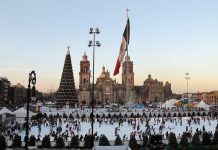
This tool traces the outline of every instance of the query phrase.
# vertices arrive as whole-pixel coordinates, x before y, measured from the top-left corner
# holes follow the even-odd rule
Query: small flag
[[[124,59],[125,53],[127,49],[129,42],[130,29],[130,25],[129,18],[128,18],[127,22],[123,35],[121,44],[120,49],[119,55],[117,59],[116,65],[114,70],[114,74],[113,74],[114,76],[118,74],[119,73],[119,69]]]

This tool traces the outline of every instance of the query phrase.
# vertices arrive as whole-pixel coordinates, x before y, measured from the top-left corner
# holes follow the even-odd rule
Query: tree
[[[200,140],[199,133],[195,132],[195,133],[192,139],[192,143],[195,147],[199,147],[200,143],[201,144]]]
[[[70,147],[73,148],[79,148],[79,140],[78,136],[73,136],[71,139]]]
[[[114,145],[115,146],[123,145],[122,141],[119,135],[118,134],[115,140]]]
[[[131,149],[133,150],[137,150],[138,148],[138,144],[136,140],[135,135],[131,135],[130,137],[129,144],[128,144]]]
[[[59,136],[56,141],[56,148],[61,149],[59,148],[64,148],[65,146],[65,144],[63,138]]]
[[[172,132],[170,132],[169,137],[169,144],[172,149],[176,149],[178,144],[175,134]]]
[[[34,135],[31,135],[30,138],[29,142],[29,146],[35,146],[36,139]]]
[[[86,135],[84,138],[84,148],[92,148],[93,147],[92,136],[90,135]]]
[[[218,130],[216,130],[214,134],[213,142],[214,144],[218,144]]]
[[[49,135],[45,135],[43,139],[42,138],[42,143],[41,147],[44,148],[51,148],[51,144]]]
[[[148,137],[145,133],[143,136],[143,145],[141,146],[146,147],[148,143]]]
[[[182,144],[182,147],[186,148],[187,147],[189,143],[188,144],[188,139],[186,133],[184,132],[181,139],[180,144],[181,146]]]
[[[2,150],[6,149],[7,145],[5,137],[2,135],[0,135],[0,149]]]
[[[105,135],[102,135],[99,140],[99,146],[110,146],[110,145],[109,141]]]
[[[21,136],[20,136],[16,134],[13,140],[12,145],[13,148],[20,148],[22,143],[21,142]]]
[[[206,145],[210,145],[211,144],[211,140],[210,135],[208,132],[204,132],[203,135],[202,143]]]

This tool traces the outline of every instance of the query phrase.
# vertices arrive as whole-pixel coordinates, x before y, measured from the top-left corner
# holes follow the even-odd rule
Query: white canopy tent
[[[176,103],[180,100],[173,99],[169,99],[171,100],[167,100],[164,104],[163,102],[162,107],[169,108],[176,107],[175,104]]]
[[[26,116],[27,110],[26,109],[22,107],[23,108],[20,108],[17,110],[13,112],[16,116],[16,118],[25,118]],[[29,117],[33,117],[32,116],[36,114],[30,111],[29,112]]]
[[[0,112],[0,116],[2,114],[8,113],[11,114],[15,114],[9,110],[5,107],[3,107]]]
[[[95,146],[91,149],[94,150],[131,150],[131,149],[128,145],[124,145],[122,146]]]
[[[199,102],[196,106],[195,104],[195,107],[209,109],[210,107],[211,106],[207,104],[203,101]]]

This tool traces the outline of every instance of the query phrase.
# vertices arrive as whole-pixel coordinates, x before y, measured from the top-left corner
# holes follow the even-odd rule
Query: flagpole
[[[126,75],[126,103],[130,102],[129,101],[129,88],[128,84],[129,86],[128,79],[128,60],[129,62],[128,57],[128,46],[129,42],[128,44],[129,39],[128,34],[129,36],[128,30],[130,29],[127,29],[127,39],[126,46],[127,58],[127,62]],[[126,11],[127,11],[127,22],[128,20],[128,10],[129,12],[128,7]]]

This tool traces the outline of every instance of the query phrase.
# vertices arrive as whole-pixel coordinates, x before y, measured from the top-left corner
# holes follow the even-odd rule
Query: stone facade
[[[128,94],[129,96],[129,100],[134,100],[135,96],[134,83],[133,61],[130,61],[130,57],[126,58],[122,66],[122,84],[117,83],[116,80],[115,80],[110,77],[110,73],[103,65],[102,72],[99,76],[98,76],[95,84],[94,85],[94,102],[98,104],[118,103],[122,104],[126,102],[125,98],[126,92],[126,83],[125,81],[127,77],[125,68],[127,67],[127,60],[128,58],[129,74],[128,72],[129,86],[129,90]],[[90,104],[91,100],[92,86],[92,84],[90,84],[90,79],[91,75],[90,70],[90,63],[86,54],[84,54],[81,61],[80,62],[80,66],[79,81],[80,79],[79,88],[79,102],[82,104]]]
[[[139,92],[141,96],[141,101],[148,104],[150,103],[157,102],[164,102],[166,100],[174,97],[174,93],[173,95],[171,88],[171,84],[167,81],[164,86],[163,83],[164,82],[161,82],[156,79],[152,79],[150,74],[149,74],[147,79],[145,80],[143,85],[141,89],[141,92]]]
[[[152,79],[150,74],[142,86],[135,86],[134,81],[134,72],[133,61],[131,61],[129,56],[125,56],[125,60],[122,64],[122,83],[120,84],[118,83],[110,77],[110,72],[103,67],[102,72],[97,78],[96,82],[94,85],[94,102],[98,104],[119,103],[123,104],[129,102],[129,101],[136,102],[150,103],[153,102],[160,102],[173,97],[172,91],[171,89],[171,85],[168,81],[164,84],[156,79]],[[90,63],[86,54],[84,54],[80,62],[79,83],[79,92],[78,90],[79,100],[80,104],[90,104],[92,96],[91,97],[92,89],[92,84],[90,84],[90,79],[91,75],[90,68]],[[128,93],[127,97],[127,89],[126,91],[127,83],[129,88]],[[128,83],[126,82],[128,78]],[[128,65],[128,70],[127,69]]]

